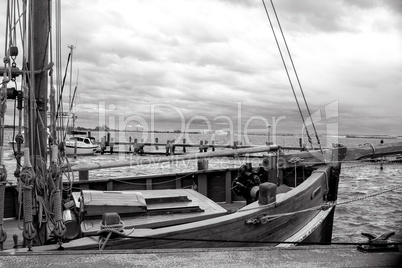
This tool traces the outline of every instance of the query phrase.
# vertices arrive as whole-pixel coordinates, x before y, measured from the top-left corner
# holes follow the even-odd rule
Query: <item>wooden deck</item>
[[[214,202],[194,190],[184,189],[178,190],[154,190],[142,191],[140,192],[143,196],[147,204],[147,212],[142,214],[126,216],[121,215],[121,218],[124,223],[126,228],[158,228],[166,226],[166,222],[170,225],[174,225],[192,222],[220,216],[227,214],[226,210]],[[81,228],[84,236],[91,235],[96,235],[96,233],[100,228],[100,222],[99,218],[82,221]],[[156,200],[171,200],[167,203],[159,202]]]
[[[199,193],[195,191],[187,189],[178,189],[176,190],[145,190],[141,192],[145,200],[151,201],[148,207],[149,213],[154,214],[151,218],[148,214],[139,215],[134,217],[125,216],[121,217],[124,223],[126,228],[155,228],[164,226],[166,222],[177,224],[187,223],[220,216],[229,213],[226,209]],[[18,220],[9,218],[4,220],[4,227],[8,236],[3,245],[4,249],[10,249],[14,247],[13,235],[18,237],[18,246],[23,244],[22,233],[23,221],[18,222]],[[95,217],[84,221],[81,225],[84,235],[95,235],[100,228],[100,219]],[[236,202],[232,204],[221,203],[221,205],[226,206],[229,210],[233,211],[245,204],[245,202]],[[182,199],[183,195],[187,198],[188,202],[174,202],[166,203],[158,202],[157,199],[162,199],[162,201],[178,197]],[[169,213],[168,211],[172,211],[173,207],[173,212]],[[176,209],[176,214],[174,211]]]

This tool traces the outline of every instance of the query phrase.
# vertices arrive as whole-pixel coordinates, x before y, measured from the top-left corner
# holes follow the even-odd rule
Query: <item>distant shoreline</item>
[[[179,130],[155,130],[151,131],[145,130],[123,130],[109,129],[89,128],[77,127],[76,130],[83,131],[94,131],[117,132],[132,132],[139,133],[143,132],[150,133],[176,133],[199,134],[206,134],[198,131],[195,131],[183,132]],[[367,135],[361,134],[339,134],[335,136],[343,136],[346,138],[355,138],[378,139],[402,139],[402,135],[400,136],[393,136],[385,134],[371,134]],[[296,134],[292,133],[277,133],[276,136],[297,136]],[[12,129],[15,127],[12,125],[5,125],[4,128],[7,129]],[[248,135],[263,135],[263,133],[248,133]],[[331,136],[331,134],[325,134],[322,136]]]

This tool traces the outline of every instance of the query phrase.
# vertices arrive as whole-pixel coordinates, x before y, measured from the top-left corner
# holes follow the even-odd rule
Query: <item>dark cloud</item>
[[[93,1],[63,1],[63,22],[62,57],[66,59],[68,54],[68,45],[75,45],[74,67],[80,70],[77,104],[80,124],[95,127],[103,117],[116,120],[120,117],[133,122],[142,119],[149,125],[153,116],[156,126],[165,129],[180,129],[183,120],[190,122],[192,127],[205,127],[205,118],[211,122],[213,128],[220,128],[239,121],[239,102],[241,106],[241,123],[245,125],[249,119],[252,127],[261,128],[264,123],[261,119],[265,118],[271,123],[282,116],[286,118],[278,124],[279,131],[301,131],[300,117],[261,2],[257,0],[243,1],[216,0],[190,1],[179,0],[167,1],[135,1],[110,3],[103,0]],[[332,1],[304,0],[296,1],[283,0],[274,2],[310,107],[314,111],[324,111],[326,105],[339,101],[339,128],[346,132],[374,132],[379,129],[395,134],[402,134],[395,122],[401,121],[402,112],[398,102],[402,97],[400,92],[402,63],[401,46],[402,10],[400,1],[361,0],[357,1],[336,0]],[[296,86],[296,93],[301,101],[300,92]],[[306,117],[306,108],[302,104],[302,111]],[[264,1],[270,8],[270,0]],[[152,115],[152,107],[157,108]]]

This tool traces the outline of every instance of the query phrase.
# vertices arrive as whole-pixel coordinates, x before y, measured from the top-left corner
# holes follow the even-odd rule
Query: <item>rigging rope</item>
[[[273,11],[280,31],[282,36],[283,41],[285,45],[287,52],[289,58],[300,90],[306,107],[308,112],[309,118],[311,119],[311,123],[321,152],[324,156],[324,154],[318,134],[305,96],[298,74],[295,67],[294,62],[292,57],[285,37],[275,8],[274,4],[272,0],[270,0]],[[293,83],[288,70],[278,39],[274,29],[274,27],[264,0],[262,0],[263,5],[268,19],[279,51],[289,82],[301,117],[306,133],[309,142],[312,148],[313,148],[312,140],[308,130],[296,93],[294,88]]]
[[[316,139],[319,146],[322,154],[323,154],[323,152],[321,144],[311,113],[307,102],[304,93],[300,80],[293,61],[293,57],[292,57],[285,37],[277,14],[276,9],[274,5],[273,0],[270,0],[271,4],[272,7],[277,20],[278,24],[284,43],[290,60],[293,68],[294,73],[300,89],[302,96],[308,112],[309,118],[311,119],[312,127],[313,127]]]
[[[355,202],[359,201],[373,197],[389,192],[397,190],[402,188],[402,185],[398,186],[388,189],[378,192],[361,197],[346,201],[341,202],[337,204],[338,206],[343,205],[344,205]]]
[[[274,27],[272,22],[267,8],[264,0],[262,0],[267,17],[274,36],[276,43],[278,49],[281,57],[282,62],[284,66],[292,91],[302,120],[304,127],[305,128],[309,143],[310,143],[311,147],[313,147],[312,142],[312,140],[309,134],[304,118],[298,99],[296,95],[294,87],[287,67],[286,64],[278,39],[275,32]]]

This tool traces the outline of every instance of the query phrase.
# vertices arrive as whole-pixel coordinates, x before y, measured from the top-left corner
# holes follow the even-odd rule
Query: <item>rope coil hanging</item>
[[[67,229],[63,221],[62,214],[62,201],[61,196],[60,189],[56,189],[54,193],[53,198],[54,208],[53,206],[54,214],[54,218],[55,224],[54,228],[52,232],[56,237],[61,238],[66,234]]]
[[[3,248],[3,243],[7,238],[7,234],[4,229],[3,225],[4,211],[5,190],[7,175],[7,174],[5,166],[3,163],[3,148],[4,147],[0,146],[0,249],[2,252]]]
[[[32,241],[35,237],[37,233],[35,228],[33,224],[33,210],[32,206],[33,202],[33,186],[35,173],[31,165],[29,153],[30,153],[29,148],[26,148],[24,152],[24,165],[21,171],[20,178],[20,183],[22,184],[23,198],[22,202],[23,202],[24,223],[22,236],[27,240],[27,244],[30,251],[32,246]]]

